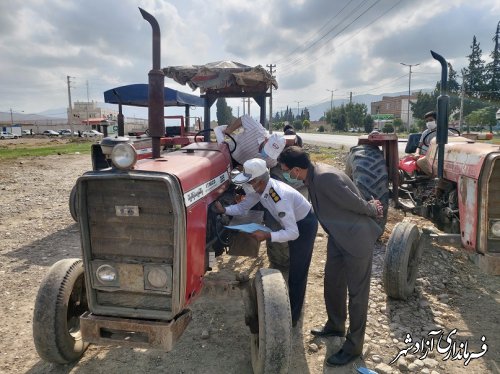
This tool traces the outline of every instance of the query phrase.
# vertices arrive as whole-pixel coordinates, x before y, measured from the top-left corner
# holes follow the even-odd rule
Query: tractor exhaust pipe
[[[441,74],[440,95],[437,100],[437,128],[436,141],[438,149],[438,165],[437,176],[440,180],[443,178],[444,160],[444,155],[445,145],[448,141],[448,123],[449,101],[449,97],[447,94],[447,68],[448,68],[446,60],[442,56],[431,50],[431,54],[433,58],[440,62],[441,66]]]
[[[149,22],[152,28],[152,59],[153,65],[148,74],[149,81],[148,90],[148,121],[149,133],[152,138],[152,158],[160,158],[161,140],[165,133],[164,124],[164,74],[160,67],[161,45],[161,37],[159,24],[153,16],[141,8],[139,8],[141,14],[145,20]]]

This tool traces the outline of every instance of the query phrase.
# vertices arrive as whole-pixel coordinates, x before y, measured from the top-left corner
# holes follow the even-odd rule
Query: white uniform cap
[[[280,135],[276,134],[272,134],[267,140],[266,144],[264,145],[263,149],[266,155],[270,158],[276,160],[278,159],[278,157],[285,147],[286,141],[284,137]]]
[[[266,163],[263,159],[254,158],[246,161],[243,165],[243,172],[240,173],[233,178],[233,182],[236,184],[241,184],[246,183],[264,174],[268,171]]]

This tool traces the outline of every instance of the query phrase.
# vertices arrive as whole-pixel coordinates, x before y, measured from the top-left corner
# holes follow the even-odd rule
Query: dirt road
[[[69,192],[77,177],[91,168],[89,155],[55,155],[51,156],[0,161],[0,306],[0,373],[251,373],[249,330],[245,325],[241,297],[200,297],[193,305],[193,320],[174,350],[168,353],[150,350],[91,346],[80,361],[72,365],[58,366],[40,361],[32,341],[32,321],[33,307],[40,280],[52,264],[63,258],[80,257],[79,232],[68,211]],[[331,369],[325,366],[325,359],[342,345],[341,338],[314,339],[308,331],[326,320],[323,299],[323,277],[327,238],[321,230],[318,235],[309,276],[303,322],[294,331],[294,348],[291,373],[355,373],[355,366],[366,366],[380,373],[418,372],[423,373],[497,373],[500,366],[500,293],[500,279],[482,274],[468,259],[464,252],[450,247],[429,247],[425,250],[416,294],[405,302],[390,300],[383,293],[381,275],[385,244],[393,224],[402,220],[419,220],[415,217],[405,217],[391,209],[391,217],[385,234],[375,248],[369,317],[366,337],[364,361],[360,359],[347,367]],[[469,351],[481,352],[481,337],[485,336],[488,351],[480,358],[474,359],[465,367],[463,359],[447,359],[435,349],[424,359],[419,359],[420,353],[407,355],[392,365],[387,365],[402,349],[409,346],[404,339],[409,333],[415,342],[440,327],[446,335],[455,328],[459,331],[453,338],[458,343],[468,341]],[[258,259],[246,259],[225,255],[219,258],[217,267],[208,277],[233,279],[238,272],[253,273],[257,268],[268,265],[265,251],[262,247]],[[340,157],[331,161],[341,167],[344,160]]]

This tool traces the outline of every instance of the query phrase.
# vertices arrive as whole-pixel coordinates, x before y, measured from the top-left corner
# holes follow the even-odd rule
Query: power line
[[[361,17],[365,14],[377,4],[381,0],[376,0],[375,2],[360,14],[353,20],[345,26],[333,36],[325,40],[319,48],[324,45],[338,36],[353,24]],[[305,52],[315,45],[332,31],[342,23],[335,26],[324,35],[317,41],[308,47],[302,52],[302,56],[300,56],[295,59],[288,62],[290,66],[295,65],[301,61],[303,61],[307,56],[303,56],[304,51]],[[348,17],[355,13],[359,9],[364,6],[367,0],[365,0],[355,8],[348,16]]]
[[[343,8],[332,17],[318,30],[313,34],[318,35],[319,35],[319,33],[341,13],[342,13],[345,8],[354,0],[350,0]],[[305,42],[298,46],[286,55],[277,61],[279,63],[289,56],[290,56],[299,49],[301,48],[314,39],[314,35],[310,36]],[[331,29],[326,33],[328,33],[333,29]]]
[[[286,71],[282,76],[287,76],[313,64],[318,61],[320,57],[324,56],[325,54],[333,52],[336,49],[333,46],[332,48],[324,50],[320,55],[315,58],[311,60],[305,65],[301,65],[299,60],[291,70]],[[403,1],[399,0],[399,1],[381,14],[358,31],[348,38],[340,43],[337,47],[341,46],[355,37],[365,29],[373,24],[377,21],[382,17],[390,12]],[[338,35],[337,33],[334,37]]]

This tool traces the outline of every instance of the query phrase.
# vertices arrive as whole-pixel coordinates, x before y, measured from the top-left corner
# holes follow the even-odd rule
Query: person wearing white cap
[[[307,276],[318,226],[318,222],[312,210],[311,204],[297,191],[283,182],[271,179],[264,160],[255,158],[247,161],[243,164],[243,171],[233,178],[233,182],[243,186],[246,192],[246,198],[239,203],[224,208],[220,202],[214,203],[214,209],[219,213],[234,216],[246,214],[253,206],[260,202],[281,225],[281,229],[273,232],[257,231],[250,234],[259,241],[268,240],[272,242],[288,242],[290,255],[289,275],[288,280],[292,320],[292,325],[295,326],[300,317],[306,289]]]
[[[247,160],[258,157],[264,159],[268,168],[277,165],[277,158],[285,146],[285,139],[282,135],[274,134],[270,135],[261,124],[248,115],[243,115],[235,120],[230,126],[219,126],[214,129],[218,142],[221,143],[224,139],[224,134],[231,134],[237,144],[231,156],[236,163],[241,165]],[[238,128],[243,128],[243,132],[239,133],[234,133]]]

